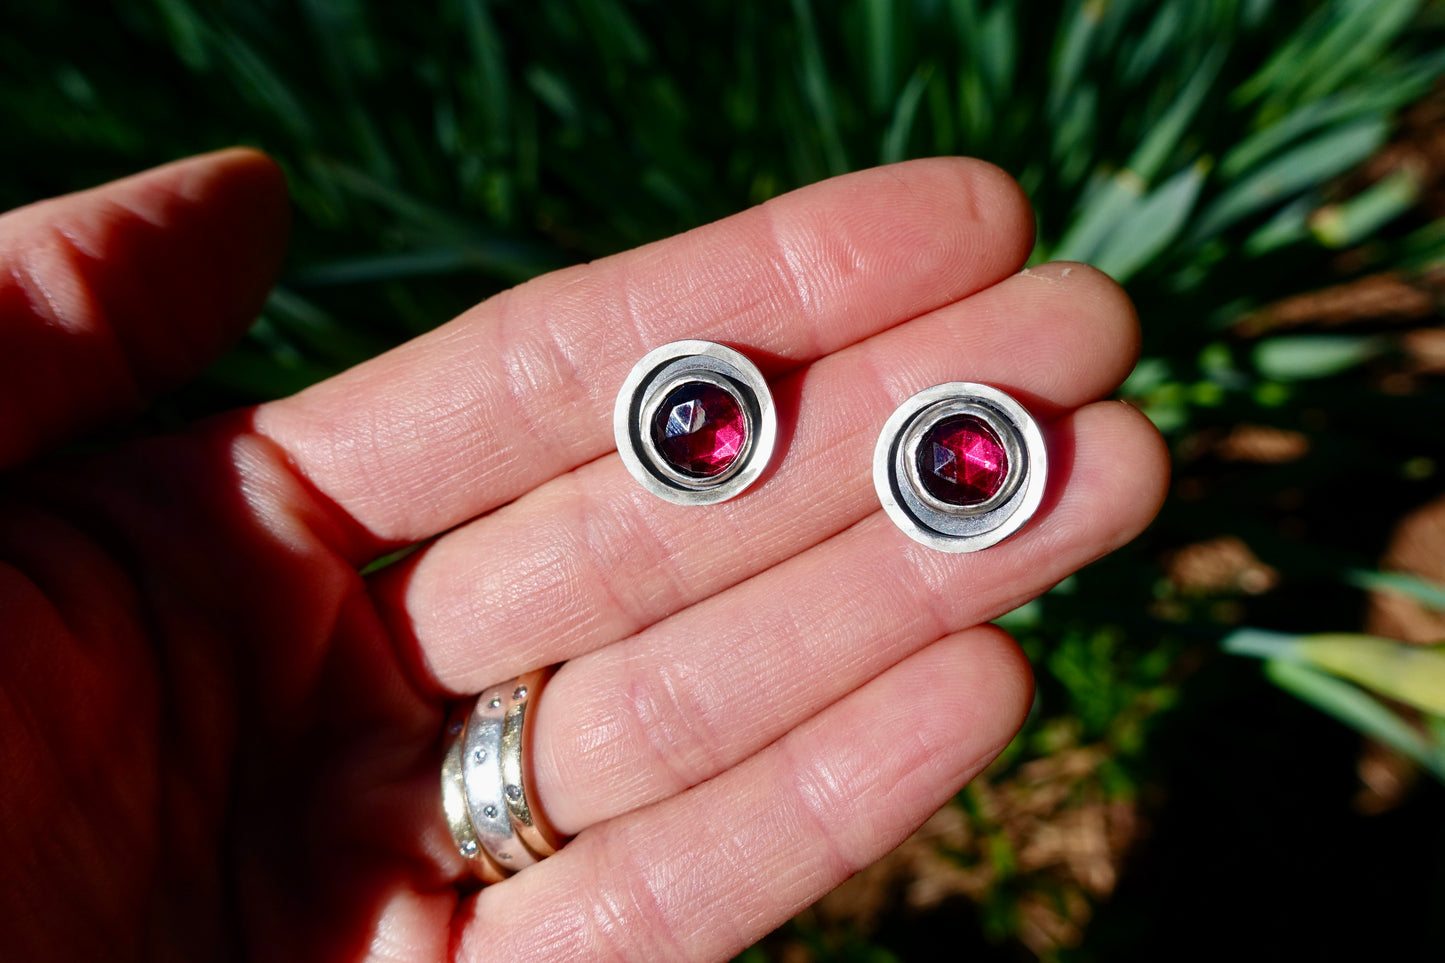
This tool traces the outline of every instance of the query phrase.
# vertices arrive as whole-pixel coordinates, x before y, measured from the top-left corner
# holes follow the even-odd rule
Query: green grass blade
[[[545,105],[570,128],[584,127],[586,111],[576,94],[565,78],[555,71],[534,62],[526,70],[524,76],[529,87],[541,103]]]
[[[1381,72],[1371,77],[1368,84],[1300,105],[1285,115],[1236,143],[1225,155],[1219,165],[1219,174],[1226,179],[1235,178],[1305,134],[1358,118],[1392,112],[1424,95],[1445,70],[1445,50],[1419,59],[1399,69]]]
[[[1362,69],[1379,62],[1385,50],[1415,16],[1420,6],[1420,0],[1371,0],[1367,3],[1358,3],[1316,50],[1313,63],[1300,71],[1301,85],[1299,100],[1305,101],[1321,97],[1333,92]]]
[[[1132,86],[1156,70],[1177,52],[1177,41],[1188,25],[1190,11],[1196,4],[1198,0],[1173,0],[1159,6],[1150,24],[1130,53],[1121,72],[1121,77],[1125,84]]]
[[[651,45],[628,10],[614,0],[574,0],[586,26],[590,44],[601,54],[613,83],[621,80],[621,73],[627,66],[645,64],[652,59]]]
[[[1128,167],[1147,183],[1152,183],[1189,129],[1207,95],[1212,88],[1220,68],[1225,60],[1227,48],[1221,45],[1213,48],[1202,60],[1165,114],[1151,126],[1148,133],[1129,159]]]
[[[933,65],[925,64],[918,68],[905,86],[894,109],[892,119],[884,135],[881,156],[881,163],[891,163],[904,159],[908,154],[908,147],[919,105],[933,75]]]
[[[665,168],[651,167],[641,173],[639,183],[646,193],[659,202],[664,208],[674,211],[686,222],[696,223],[700,218],[700,207],[696,201],[676,179],[668,175]]]
[[[507,74],[504,45],[492,18],[486,0],[458,0],[473,72],[471,80],[478,103],[477,117],[484,128],[484,143],[492,156],[503,154],[507,149],[511,124],[512,98]]]
[[[288,286],[277,286],[268,297],[263,315],[288,341],[340,370],[357,364],[383,351],[390,345],[377,338],[371,337],[357,327],[340,323],[329,313]]]
[[[1018,50],[1019,35],[1015,17],[1015,5],[1011,3],[996,3],[984,18],[980,30],[979,64],[992,98],[997,103],[1006,103],[1010,100],[1013,88]]]
[[[1440,612],[1445,612],[1445,584],[1410,573],[1361,570],[1352,570],[1344,574],[1344,580],[1349,584],[1368,591],[1384,592],[1403,596]]]
[[[1310,227],[1315,237],[1327,247],[1340,248],[1352,246],[1378,233],[1382,227],[1414,207],[1421,196],[1424,187],[1422,175],[1414,168],[1403,168],[1383,178],[1356,196],[1346,201],[1322,208],[1310,219]]]
[[[966,153],[984,153],[991,139],[995,124],[994,105],[986,90],[981,74],[966,65],[960,72],[957,87],[961,126],[963,130],[964,142],[961,149]]]
[[[216,34],[217,48],[230,76],[246,99],[258,109],[284,126],[292,136],[304,142],[313,130],[313,119],[282,77],[260,53],[233,31],[223,31]]]
[[[205,372],[205,380],[256,401],[274,399],[296,393],[337,373],[338,368],[306,359],[293,351],[279,351],[258,345],[254,336],[248,335],[247,339],[217,360]]]
[[[1378,694],[1429,713],[1445,717],[1445,647],[1408,644],[1374,636],[1354,634],[1322,634],[1302,638],[1299,643],[1306,660],[1314,666],[1356,683]]]
[[[956,108],[952,101],[948,86],[940,76],[926,86],[928,125],[933,135],[932,152],[936,155],[949,155],[959,152]]]
[[[1099,187],[1088,194],[1083,209],[1059,243],[1048,256],[1052,260],[1091,261],[1106,242],[1114,226],[1138,205],[1146,185],[1131,171],[1122,169],[1102,182]]]
[[[1301,661],[1302,657],[1297,649],[1298,635],[1248,628],[1234,630],[1222,639],[1220,645],[1222,650],[1230,654],[1272,660]]]
[[[1409,272],[1417,272],[1431,269],[1445,262],[1445,218],[1430,223],[1409,233],[1398,245],[1396,268]]]
[[[1239,106],[1270,98],[1278,101],[1288,93],[1303,72],[1314,68],[1314,54],[1321,49],[1326,37],[1330,36],[1333,24],[1353,6],[1357,9],[1362,6],[1361,0],[1333,0],[1318,7],[1283,43],[1278,45],[1269,59],[1249,78],[1236,89],[1231,98]],[[1363,0],[1367,4],[1373,0]]]
[[[890,0],[863,0],[864,39],[866,55],[865,62],[868,84],[869,102],[874,114],[881,114],[886,111],[894,97],[895,71],[895,36],[894,29],[897,6]]]
[[[1122,284],[1151,262],[1175,240],[1184,228],[1206,178],[1207,166],[1201,162],[1183,170],[1130,208],[1115,224],[1091,263]]]
[[[1055,175],[1061,185],[1071,187],[1084,179],[1094,158],[1097,141],[1100,89],[1093,83],[1084,81],[1069,93],[1062,120],[1056,125],[1053,149],[1053,158],[1056,165]]]
[[[363,79],[376,74],[380,58],[378,46],[367,28],[366,12],[353,0],[303,0],[301,7],[310,23],[331,88],[329,100],[350,129],[352,150],[363,159],[364,166],[380,179],[393,180],[398,176],[398,166],[376,121],[377,115],[369,109],[361,92],[358,75]]]
[[[1304,197],[1279,209],[1272,217],[1249,235],[1242,245],[1242,250],[1248,257],[1257,258],[1307,239],[1311,236],[1309,221],[1316,209],[1314,198]]]
[[[1244,0],[1241,16],[1241,20],[1245,27],[1252,30],[1258,28],[1266,19],[1272,11],[1274,4],[1274,0]]]
[[[837,112],[809,0],[791,0],[800,36],[801,58],[800,72],[803,92],[813,115],[813,121],[819,137],[829,173],[833,175],[841,174],[850,169],[839,131]]]
[[[957,44],[962,52],[956,83],[960,124],[963,140],[962,151],[982,154],[993,135],[996,115],[986,67],[993,54],[984,30],[977,0],[951,0],[949,10],[955,27]]]
[[[1350,681],[1378,694],[1430,714],[1445,717],[1445,647],[1414,645],[1374,636],[1354,634],[1328,634],[1296,636],[1250,629],[1235,630],[1222,641],[1222,649],[1233,654],[1257,657],[1276,662],[1289,662],[1308,666]]]
[[[1299,138],[1316,130],[1368,115],[1373,115],[1392,109],[1397,103],[1390,93],[1372,90],[1345,94],[1305,104],[1286,116],[1235,144],[1220,161],[1218,172],[1225,180],[1234,180]]]
[[[1263,377],[1277,381],[1294,381],[1324,378],[1339,374],[1376,356],[1384,349],[1385,343],[1376,337],[1337,335],[1297,335],[1267,339],[1256,345],[1252,355],[1254,365]]]
[[[198,73],[206,71],[211,65],[207,42],[208,28],[199,14],[184,0],[153,0],[173,52],[191,70]]]
[[[1212,238],[1239,221],[1323,183],[1360,163],[1385,141],[1389,127],[1381,117],[1371,117],[1340,126],[1312,140],[1283,153],[1225,191],[1201,214],[1190,235],[1196,242]]]
[[[337,259],[301,268],[290,274],[292,283],[304,287],[335,286],[412,278],[429,277],[466,272],[481,272],[508,282],[520,282],[560,266],[559,260],[551,251],[518,241],[500,238],[490,241],[474,241],[470,244],[409,251],[401,253],[368,255]]]
[[[1047,101],[1048,115],[1057,122],[1063,115],[1068,102],[1081,77],[1107,5],[1097,0],[1075,0],[1070,13],[1065,15],[1065,21],[1057,35],[1057,42],[1051,62],[1050,85]]]
[[[980,65],[988,55],[987,47],[982,28],[982,15],[979,10],[978,0],[949,0],[949,12],[955,30],[957,44],[962,50],[962,59],[965,64]]]
[[[327,178],[336,189],[349,195],[371,202],[388,211],[405,224],[412,233],[437,239],[470,240],[476,233],[473,228],[457,216],[442,210],[400,189],[348,164],[334,161],[318,161],[315,166],[316,171]]]
[[[1432,743],[1378,700],[1360,688],[1312,667],[1294,661],[1270,660],[1264,666],[1265,675],[1279,687],[1357,731],[1379,740],[1419,764],[1441,781],[1445,781],[1445,749]]]

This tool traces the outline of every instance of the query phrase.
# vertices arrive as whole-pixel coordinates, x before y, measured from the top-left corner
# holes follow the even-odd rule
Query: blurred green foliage
[[[1404,108],[1429,94],[1445,71],[1445,9],[1421,0],[898,0],[694,0],[441,0],[427,7],[346,0],[131,0],[110,5],[64,1],[6,7],[0,39],[0,121],[8,140],[0,197],[6,207],[201,150],[244,141],[267,149],[287,168],[298,212],[291,267],[254,331],[195,388],[169,401],[172,417],[288,393],[430,327],[483,296],[543,271],[663,237],[836,172],[917,155],[967,153],[996,162],[1020,179],[1038,210],[1037,259],[1087,259],[1126,283],[1144,318],[1145,356],[1122,391],[1164,430],[1179,460],[1178,494],[1150,535],[1005,619],[1038,666],[1039,697],[1031,723],[988,777],[1005,781],[1029,762],[1092,746],[1105,753],[1078,793],[1132,803],[1159,783],[1160,727],[1227,706],[1231,697],[1191,678],[1222,672],[1237,686],[1249,662],[1217,658],[1219,639],[1240,629],[1231,648],[1263,655],[1280,686],[1441,773],[1438,703],[1414,711],[1353,657],[1322,662],[1306,637],[1358,630],[1366,591],[1401,576],[1376,571],[1386,534],[1404,511],[1438,495],[1443,392],[1429,377],[1400,386],[1401,330],[1366,316],[1339,329],[1277,324],[1267,304],[1366,274],[1412,278],[1445,260],[1445,227],[1422,211],[1430,171],[1403,163],[1374,178],[1346,177],[1388,143]],[[959,799],[982,830],[973,858],[993,866],[994,881],[980,901],[984,936],[1004,944],[1019,937],[1030,893],[1066,904],[1055,873],[1021,871],[1009,833],[985,816],[980,789]],[[1166,570],[1172,552],[1223,536],[1241,540],[1269,579],[1192,585]],[[1244,465],[1219,456],[1214,441],[1243,424],[1304,439],[1297,458]],[[816,959],[894,959],[884,945],[799,924],[790,932]],[[1026,943],[1037,955],[1094,958],[1067,937]],[[1417,580],[1406,586],[1423,606],[1442,609],[1441,588]],[[1377,663],[1416,658],[1367,642]],[[1236,752],[1267,743],[1240,732]],[[1350,767],[1337,753],[1319,764]]]

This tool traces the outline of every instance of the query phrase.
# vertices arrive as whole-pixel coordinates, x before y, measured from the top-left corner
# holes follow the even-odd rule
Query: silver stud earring
[[[972,552],[992,546],[1014,534],[1032,517],[1042,501],[1047,477],[1047,454],[1040,429],[1025,408],[1005,392],[982,384],[959,382],[930,387],[906,400],[885,423],[874,454],[874,484],[880,501],[892,521],[915,541],[944,552]]]
[[[614,411],[614,433],[619,453],[632,476],[648,490],[670,502],[687,505],[713,504],[732,498],[756,481],[771,460],[777,437],[776,415],[768,386],[760,371],[738,351],[713,342],[689,340],[666,344],[651,351],[635,365],[621,386]]]

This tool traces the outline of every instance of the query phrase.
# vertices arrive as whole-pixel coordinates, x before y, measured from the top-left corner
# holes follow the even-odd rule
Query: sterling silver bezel
[[[646,354],[633,368],[620,388],[614,411],[614,434],[618,450],[631,475],[648,490],[667,501],[684,505],[714,504],[735,497],[757,480],[770,462],[778,439],[776,414],[768,384],[757,367],[738,351],[710,341],[684,340],[663,345]],[[649,423],[667,393],[687,382],[706,382],[727,391],[739,404],[747,424],[747,440],[742,451],[724,473],[708,478],[691,477],[673,469],[653,444]]]
[[[976,551],[995,545],[1017,532],[1032,517],[1042,501],[1047,477],[1047,454],[1042,434],[1032,416],[1013,398],[999,389],[977,383],[957,382],[926,388],[903,403],[884,424],[874,454],[874,485],[884,510],[899,528],[916,541],[940,551],[956,553]],[[933,497],[922,485],[916,469],[918,447],[927,430],[941,421],[959,414],[975,415],[993,430],[1009,455],[1009,474],[1002,489],[987,501],[975,506],[953,506]]]
[[[731,379],[709,370],[693,369],[665,380],[658,378],[644,390],[644,399],[639,415],[638,431],[646,440],[643,454],[648,459],[649,467],[673,485],[692,491],[705,490],[717,487],[735,475],[747,464],[754,446],[755,433],[752,429],[754,406],[749,404],[744,392]],[[724,471],[712,476],[700,477],[677,471],[657,450],[651,431],[652,422],[664,400],[677,388],[694,383],[710,384],[728,393],[738,405],[747,422],[747,435],[743,448]]]
[[[1026,473],[1027,457],[1016,433],[1011,430],[1000,431],[998,426],[1003,414],[986,404],[974,399],[956,399],[934,404],[920,412],[909,424],[899,449],[900,462],[907,476],[907,481],[919,500],[930,509],[950,515],[970,516],[988,514],[1010,500]],[[954,505],[937,498],[928,491],[918,471],[918,455],[924,436],[936,425],[955,416],[973,416],[992,429],[1005,450],[1008,466],[1003,486],[990,498],[976,505],[962,506]]]

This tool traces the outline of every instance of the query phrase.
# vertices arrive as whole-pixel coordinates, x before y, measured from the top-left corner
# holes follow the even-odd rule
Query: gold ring
[[[518,677],[512,690],[504,721],[501,748],[501,764],[507,807],[516,831],[528,848],[539,857],[550,856],[561,847],[563,840],[538,809],[529,803],[526,774],[530,769],[532,748],[526,727],[528,705],[552,674],[553,669],[542,669]]]

